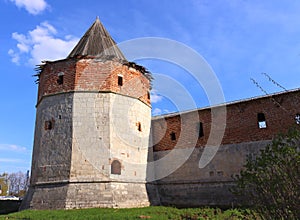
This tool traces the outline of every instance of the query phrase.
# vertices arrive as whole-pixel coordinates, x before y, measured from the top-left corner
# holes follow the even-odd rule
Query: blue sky
[[[300,2],[289,0],[285,1],[273,0],[187,0],[183,1],[159,0],[131,0],[105,1],[87,0],[83,1],[75,0],[71,1],[51,0],[0,0],[1,27],[0,38],[0,54],[1,58],[0,67],[1,80],[0,93],[1,104],[0,113],[0,173],[4,172],[25,171],[30,169],[35,119],[35,108],[37,93],[37,86],[34,82],[34,67],[43,60],[52,60],[65,58],[79,39],[90,26],[98,16],[113,38],[119,43],[127,40],[144,37],[159,37],[174,40],[187,45],[201,54],[214,71],[221,85],[226,101],[238,100],[264,94],[251,82],[250,78],[254,78],[269,94],[283,90],[269,81],[261,72],[267,73],[277,82],[287,89],[298,88],[300,83],[300,15]],[[163,74],[181,83],[194,99],[197,107],[202,107],[210,105],[202,88],[194,85],[192,77],[181,68],[173,64],[155,60],[139,61],[154,73]],[[156,85],[160,83],[154,80],[154,88],[152,93],[154,114],[161,114],[179,110],[175,104],[163,96]],[[190,109],[189,105],[181,109]]]

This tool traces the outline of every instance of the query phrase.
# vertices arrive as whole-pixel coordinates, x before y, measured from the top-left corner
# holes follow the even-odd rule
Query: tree
[[[2,173],[4,174],[0,175],[0,196],[4,196],[7,195],[8,189],[8,182],[7,178],[8,174],[6,173]]]
[[[27,184],[27,178],[26,174],[20,171],[18,172],[9,174],[8,176],[9,184],[9,188],[10,194],[18,196],[23,196],[26,190]]]
[[[247,201],[261,217],[263,219],[300,219],[300,137],[300,133],[299,128],[294,128],[289,130],[286,135],[280,134],[272,140],[274,141],[265,148],[261,150],[260,154],[256,157],[248,157],[243,172],[242,170],[240,176],[236,177],[237,185],[233,191],[247,199]]]

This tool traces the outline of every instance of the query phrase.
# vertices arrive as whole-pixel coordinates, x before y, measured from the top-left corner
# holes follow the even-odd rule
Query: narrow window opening
[[[57,81],[58,84],[61,85],[63,84],[64,80],[64,75],[59,75]]]
[[[51,130],[53,128],[53,124],[52,121],[45,121],[45,130]]]
[[[170,135],[171,140],[176,140],[176,134],[173,132],[171,132]]]
[[[138,131],[142,132],[140,131],[142,131],[142,127],[140,121],[139,123],[138,121],[137,126]]]
[[[111,174],[121,175],[121,164],[118,160],[114,160],[111,165]]]
[[[147,98],[150,99],[150,92],[148,90],[147,94]]]
[[[199,137],[203,137],[204,135],[203,127],[203,123],[201,122],[199,122],[198,127],[198,135]]]
[[[259,113],[257,114],[258,124],[259,128],[266,128],[267,127],[266,122],[266,121],[264,113]]]
[[[214,171],[210,171],[209,174],[210,176],[214,176]]]
[[[63,117],[60,115],[57,117],[60,119]]]
[[[298,124],[299,126],[300,122],[300,114],[298,114],[300,113],[296,114],[295,118],[296,124]]]
[[[122,76],[118,76],[118,86],[123,86],[123,77]]]

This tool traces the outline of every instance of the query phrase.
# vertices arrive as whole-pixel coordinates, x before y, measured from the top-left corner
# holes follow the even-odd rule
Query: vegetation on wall
[[[237,183],[237,187],[232,191],[248,199],[247,201],[261,217],[263,219],[300,219],[300,135],[299,128],[294,128],[289,130],[287,134],[280,134],[273,139],[272,143],[265,148],[261,150],[260,155],[256,156],[249,156],[242,172],[240,176],[236,177]]]

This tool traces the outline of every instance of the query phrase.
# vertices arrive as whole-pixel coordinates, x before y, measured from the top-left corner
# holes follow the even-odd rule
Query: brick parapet
[[[238,102],[231,103],[226,106],[226,126],[224,135],[222,140],[221,145],[273,139],[272,138],[277,134],[286,132],[291,126],[295,125],[295,116],[300,113],[299,104],[300,106],[300,90],[286,92],[272,95]],[[211,129],[211,116],[212,108],[219,108],[217,107],[211,107],[188,112],[175,114],[165,116],[157,117],[152,120],[152,135],[154,146],[154,151],[170,150],[175,147],[187,147],[187,143],[191,140],[196,138],[196,147],[203,147],[206,145]],[[259,128],[258,123],[258,113],[264,113],[267,128]],[[202,122],[203,128],[203,137],[198,137],[199,132],[198,128],[200,122]],[[171,140],[170,134],[174,132],[176,136],[176,140]],[[187,118],[194,118],[198,112],[198,120],[190,120]],[[178,143],[179,138],[185,144]]]
[[[79,59],[66,59],[53,62],[49,62],[44,65],[39,76],[39,81],[38,104],[43,96],[73,91],[96,91],[111,92],[137,98],[150,106],[149,89],[150,91],[150,80],[142,73],[137,69],[121,63],[115,60],[103,60],[95,58],[83,58]],[[118,85],[118,76],[122,77],[122,85]],[[63,83],[59,83],[59,76],[63,76]]]

